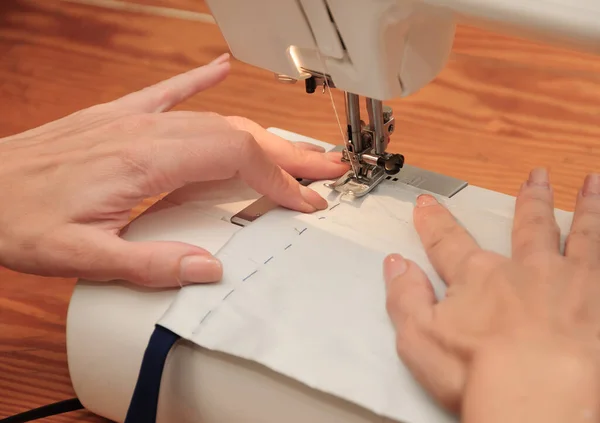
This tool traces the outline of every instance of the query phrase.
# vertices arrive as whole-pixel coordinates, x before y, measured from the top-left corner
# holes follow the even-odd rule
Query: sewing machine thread
[[[246,281],[248,279],[256,273],[257,273],[258,270],[256,270],[254,271],[243,279],[242,281]]]
[[[340,119],[335,103],[329,82],[327,77],[324,78],[324,83],[327,89],[336,119],[340,132],[342,140],[342,144],[346,150],[347,149],[346,134],[341,123]],[[329,73],[326,65],[323,59],[318,48],[316,51],[318,59],[322,67],[325,71],[325,75]]]

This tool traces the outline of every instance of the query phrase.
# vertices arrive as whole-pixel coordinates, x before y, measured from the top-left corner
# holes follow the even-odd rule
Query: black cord
[[[179,335],[157,324],[151,336],[143,358],[137,381],[125,420],[126,423],[155,423],[162,376],[167,357],[174,344],[180,339]],[[85,409],[78,398],[71,399],[44,406],[2,419],[0,423],[24,423],[73,411]]]
[[[43,418],[65,413],[73,411],[80,410],[84,408],[80,401],[76,397],[71,399],[62,401],[47,405],[34,409],[0,420],[0,423],[25,423]]]
[[[180,338],[177,334],[159,325],[155,325],[155,328],[150,338],[144,354],[139,372],[138,377],[125,419],[125,423],[155,423],[157,420],[157,412],[162,376],[166,360],[170,351],[174,345]]]

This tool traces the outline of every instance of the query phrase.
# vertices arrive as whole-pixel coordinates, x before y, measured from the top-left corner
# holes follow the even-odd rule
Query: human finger
[[[521,261],[537,253],[559,253],[560,233],[554,214],[553,193],[550,183],[548,173],[545,169],[538,168],[531,172],[526,183],[524,183],[516,200],[514,219],[512,233],[512,257]]]
[[[566,242],[565,251],[565,256],[590,264],[596,264],[600,258],[600,175],[596,174],[591,174],[586,177],[582,188],[578,196],[570,232]]]
[[[466,381],[466,370],[464,365],[457,356],[450,352],[444,350],[442,346],[424,332],[419,330],[416,324],[409,321],[399,329],[396,341],[396,350],[398,355],[418,383],[445,409],[455,413],[460,411],[460,407],[462,395]]]
[[[44,248],[44,254],[34,260],[38,264],[38,268],[46,269],[49,275],[59,275],[63,277],[77,277],[97,281],[125,280],[140,285],[157,288],[174,287],[197,283],[211,283],[219,281],[222,277],[222,266],[219,260],[206,250],[200,247],[184,243],[164,241],[136,242],[127,241],[114,234],[108,233],[100,229],[80,224],[73,224],[58,231],[56,236],[45,238],[39,248]]]
[[[326,149],[321,146],[314,144],[306,142],[294,142],[293,145],[298,148],[304,150],[313,151],[321,153],[325,153]]]
[[[256,123],[248,119],[239,117],[225,117],[214,113],[182,111],[177,111],[159,115],[150,115],[128,116],[125,124],[129,127],[142,127],[147,130],[151,130],[152,136],[168,138],[182,138],[232,129],[236,129],[249,132],[273,161],[294,177],[315,180],[337,178],[348,170],[348,165],[341,161],[342,156],[341,152],[327,152],[321,147],[313,144],[302,142],[291,142],[276,135],[266,130]]]
[[[405,259],[399,255],[393,254],[386,257],[384,264],[384,273],[387,295],[386,308],[396,332],[396,349],[399,356],[417,381],[438,401],[446,408],[455,411],[458,407],[461,389],[464,382],[464,370],[461,364],[451,354],[444,351],[429,335],[427,328],[433,321],[433,310],[436,300],[432,286],[428,278],[416,263]]]
[[[250,132],[256,140],[272,159],[276,163],[289,173],[295,177],[310,179],[314,180],[335,178],[340,176],[347,171],[349,166],[341,161],[342,154],[339,152],[330,152],[324,153],[306,148],[299,148],[295,144],[284,139],[268,131],[255,122],[245,118],[234,116],[227,119],[238,129]]]
[[[116,238],[99,246],[99,254],[105,254],[111,261],[107,261],[105,267],[99,267],[96,271],[113,268],[113,272],[119,278],[141,285],[152,287],[173,287],[199,283],[213,283],[221,280],[223,271],[221,262],[207,251],[199,247],[183,243],[158,241],[152,242],[131,242]]]
[[[392,322],[395,327],[399,327],[404,322],[410,318],[415,318],[421,320],[430,320],[433,306],[436,300],[432,286],[428,278],[419,266],[415,263],[405,259],[401,256],[397,254],[390,254],[384,261],[384,277],[386,285],[387,297],[386,306]]]
[[[292,142],[277,136],[245,118],[230,118],[211,112],[177,111],[157,115],[151,115],[145,114],[128,116],[123,119],[134,121],[126,123],[128,127],[141,127],[152,130],[153,135],[173,138],[178,137],[187,137],[201,133],[230,129],[246,130],[252,134],[263,149],[269,153],[273,150],[281,149],[281,144],[286,144],[283,148],[293,147],[292,151],[297,149],[319,153],[326,153],[326,149],[322,146],[307,142]],[[336,153],[329,156],[341,159],[341,153]],[[268,138],[265,142],[265,134]],[[273,142],[276,146],[272,147]]]
[[[474,239],[456,220],[449,211],[444,207],[431,195],[421,195],[417,200],[417,206],[414,212],[414,220],[415,226],[430,261],[442,279],[449,285],[460,282],[470,268],[471,263],[480,264],[478,261],[468,261],[476,257],[482,251]]]
[[[229,56],[227,53],[220,56],[209,64],[178,75],[133,93],[127,95],[111,103],[112,107],[132,112],[143,113],[153,113],[166,111],[178,104],[198,93],[214,86],[226,78],[230,69]]]
[[[160,137],[152,146],[142,142],[138,148],[144,151],[130,154],[135,160],[128,160],[128,165],[132,165],[134,169],[144,169],[143,180],[140,185],[149,188],[143,195],[150,196],[163,192],[169,192],[192,182],[229,179],[237,175],[259,193],[266,196],[278,204],[297,211],[310,212],[327,207],[327,201],[314,191],[299,184],[297,180],[271,161],[249,132],[234,130],[203,134],[201,139],[166,140]]]

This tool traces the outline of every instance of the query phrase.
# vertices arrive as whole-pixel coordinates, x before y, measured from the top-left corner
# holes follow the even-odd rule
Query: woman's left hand
[[[128,242],[119,237],[119,230],[128,223],[132,209],[146,198],[174,190],[192,182],[227,179],[238,175],[253,188],[282,206],[304,212],[311,212],[327,206],[327,202],[315,192],[299,184],[295,178],[326,179],[337,177],[347,170],[338,153],[326,153],[315,146],[295,145],[272,134],[250,120],[207,113],[166,111],[191,96],[215,85],[227,77],[230,66],[225,54],[209,64],[106,104],[98,105],[27,132],[0,140],[0,189],[3,201],[0,205],[0,265],[22,272],[48,276],[79,277],[96,280],[124,279],[146,286],[176,286],[180,284],[218,281],[222,275],[221,263],[206,250],[188,244],[173,242]]]

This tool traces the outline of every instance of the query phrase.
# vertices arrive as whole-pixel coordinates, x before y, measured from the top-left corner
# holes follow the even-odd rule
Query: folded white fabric
[[[197,285],[184,288],[159,323],[200,346],[252,360],[316,389],[355,403],[385,418],[408,423],[439,423],[455,421],[454,417],[441,410],[415,382],[396,354],[394,333],[385,309],[385,290],[382,274],[382,261],[388,253],[397,252],[419,263],[431,279],[438,296],[443,296],[445,287],[428,261],[412,223],[415,199],[422,192],[414,187],[381,184],[374,193],[361,199],[347,199],[332,193],[319,182],[312,187],[328,198],[330,209],[312,214],[301,214],[286,210],[274,210],[235,234],[217,255],[223,261],[225,272],[223,281],[215,285]],[[459,221],[472,233],[483,248],[509,255],[511,219],[504,214],[482,209],[474,210],[446,198],[447,205]]]

